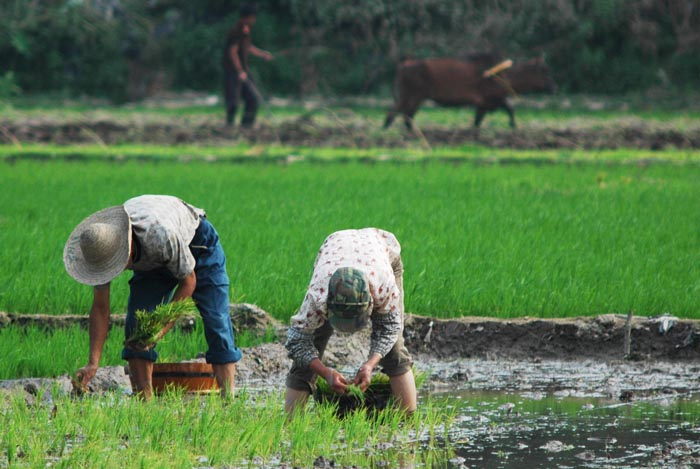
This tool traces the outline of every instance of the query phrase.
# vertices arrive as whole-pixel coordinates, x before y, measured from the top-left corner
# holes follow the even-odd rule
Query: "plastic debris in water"
[[[569,445],[565,444],[560,441],[556,440],[552,440],[541,446],[539,448],[549,452],[555,453],[572,449],[574,445]]]
[[[666,314],[664,314],[657,318],[659,325],[658,329],[660,334],[664,335],[677,323],[678,319],[677,317]]]
[[[431,340],[431,336],[433,327],[433,321],[431,320],[428,327],[428,330],[424,338],[424,343],[428,344]]]

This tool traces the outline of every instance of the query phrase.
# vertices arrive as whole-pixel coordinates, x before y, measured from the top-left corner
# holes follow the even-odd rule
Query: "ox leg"
[[[508,114],[509,116],[509,123],[511,128],[513,129],[517,128],[516,127],[514,112],[514,108],[508,102],[504,102],[502,106]]]
[[[395,107],[388,112],[384,122],[383,128],[386,129],[392,124],[397,114],[397,111]]]
[[[474,124],[474,128],[478,129],[480,126],[486,113],[486,109],[485,109],[481,107],[477,107],[475,113]]]
[[[406,127],[409,131],[413,132],[413,123],[414,117],[423,99],[419,100],[416,100],[410,103],[407,107],[404,113],[404,122]]]
[[[413,132],[413,116],[415,112],[410,114],[408,113],[404,114],[404,122],[405,126],[408,131]]]

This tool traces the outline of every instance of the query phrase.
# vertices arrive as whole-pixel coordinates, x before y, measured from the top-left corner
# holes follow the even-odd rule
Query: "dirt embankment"
[[[468,317],[453,319],[440,319],[408,314],[405,323],[404,338],[410,351],[443,359],[467,358],[527,360],[542,359],[577,360],[583,359],[690,360],[700,359],[700,321],[679,319],[669,316],[651,318],[632,316],[629,322],[625,315],[607,315],[561,319],[540,319],[534,318],[500,319],[481,317]],[[231,305],[231,314],[237,330],[246,330],[262,337],[269,329],[273,329],[281,342],[284,338],[287,327],[256,306],[244,303]],[[0,327],[32,325],[47,329],[51,329],[78,325],[87,329],[87,317],[82,315],[66,316],[0,313]],[[124,315],[111,315],[112,326],[123,326]],[[192,322],[185,320],[178,325],[186,331]],[[629,337],[628,352],[625,347],[627,333]]]
[[[656,318],[632,317],[628,328],[627,317],[623,315],[604,315],[600,316],[563,319],[517,319],[505,320],[472,317],[450,320],[441,320],[409,315],[406,322],[406,342],[411,349],[425,351],[439,358],[463,357],[472,358],[539,359],[561,359],[565,360],[598,359],[604,360],[625,358],[663,360],[687,360],[700,358],[700,321],[684,320],[663,316]],[[625,349],[625,336],[629,328],[629,354]]]
[[[679,393],[700,390],[696,377],[700,371],[700,320],[680,320],[667,316],[650,318],[613,315],[564,319],[517,319],[507,320],[473,317],[446,320],[407,314],[404,335],[407,347],[414,357],[417,367],[429,374],[431,387],[435,389],[467,386],[471,389],[514,390],[521,392],[557,392],[569,395],[596,394],[620,399],[666,392]],[[285,375],[291,364],[283,344],[287,327],[254,305],[238,304],[230,307],[236,328],[262,336],[273,330],[278,340],[245,349],[243,358],[238,364],[238,383],[250,389],[268,389],[283,386]],[[349,375],[365,360],[369,341],[369,330],[354,334],[337,334],[330,342],[324,358],[325,362]],[[86,316],[23,315],[0,313],[0,327],[24,327],[31,325],[51,329],[78,324],[86,328]],[[105,367],[90,384],[90,390],[129,389],[129,381],[123,367]],[[0,382],[0,389],[24,388],[31,395],[40,387],[52,384],[71,392],[70,379],[65,376],[55,379],[30,379]],[[123,326],[124,316],[112,315],[112,326]],[[187,320],[177,326],[185,330],[191,327]]]
[[[81,143],[96,143],[110,145],[127,143],[182,144],[198,144],[221,145],[238,143],[359,148],[389,147],[399,148],[427,143],[432,146],[471,144],[478,144],[496,148],[529,149],[578,149],[591,150],[624,148],[654,150],[669,149],[700,149],[700,127],[672,128],[637,121],[612,123],[608,125],[560,128],[529,127],[516,130],[491,128],[476,132],[466,122],[463,126],[447,127],[427,126],[421,129],[421,136],[404,132],[380,132],[378,123],[368,123],[341,125],[318,124],[312,119],[299,118],[274,125],[262,123],[255,129],[229,129],[216,122],[191,122],[175,119],[171,121],[143,123],[102,120],[79,122],[56,122],[32,119],[21,122],[0,120],[0,144],[40,143],[64,144]]]

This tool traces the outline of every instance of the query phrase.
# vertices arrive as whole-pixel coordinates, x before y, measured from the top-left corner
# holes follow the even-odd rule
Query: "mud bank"
[[[504,320],[474,317],[449,320],[439,320],[410,314],[406,320],[405,336],[408,347],[414,350],[422,351],[440,358],[494,358],[519,360],[554,359],[571,360],[590,359],[603,360],[629,358],[635,360],[688,360],[700,358],[700,320],[681,320],[668,316],[652,318],[632,316],[628,325],[626,315],[607,315],[561,319],[538,319],[524,318]],[[625,350],[625,336],[629,325],[629,354]]]
[[[564,396],[599,396],[627,400],[665,394],[682,394],[700,391],[700,321],[678,319],[664,316],[656,318],[632,317],[628,324],[626,316],[608,315],[567,319],[523,319],[503,320],[473,317],[445,320],[408,314],[404,334],[407,346],[413,355],[417,368],[427,374],[426,389],[440,391],[455,389],[495,390],[554,394]],[[290,363],[283,345],[286,327],[252,304],[232,305],[232,316],[237,327],[263,334],[271,328],[276,332],[277,341],[245,349],[243,358],[238,364],[238,385],[252,390],[282,388]],[[351,376],[366,357],[369,330],[352,335],[336,334],[327,349],[324,361]],[[43,316],[0,313],[0,326],[21,327],[31,324],[49,329],[77,324],[85,326],[85,316]],[[91,391],[118,390],[129,393],[129,382],[123,366],[102,368],[90,386]],[[0,390],[22,388],[34,396],[41,387],[56,386],[68,393],[71,389],[69,376],[54,378],[0,381]],[[123,325],[123,317],[114,315],[112,325]],[[625,334],[629,329],[629,353],[625,355]],[[188,328],[185,321],[179,327]]]
[[[86,143],[111,145],[130,143],[228,145],[237,143],[359,148],[403,148],[427,143],[432,146],[476,144],[497,148],[526,149],[581,149],[588,150],[624,148],[654,150],[671,149],[700,149],[700,127],[671,128],[639,121],[612,121],[600,126],[585,125],[560,128],[548,128],[539,126],[523,127],[514,131],[507,128],[490,128],[477,132],[467,124],[452,127],[428,125],[420,129],[420,133],[410,133],[403,131],[381,131],[379,122],[350,123],[341,125],[331,125],[306,118],[293,119],[276,124],[261,123],[254,129],[227,128],[214,121],[193,121],[174,118],[166,122],[149,122],[145,123],[111,120],[101,120],[73,122],[60,122],[38,119],[29,119],[21,122],[0,120],[0,144],[40,143],[63,144]]]
[[[571,360],[591,359],[598,360],[622,359],[635,360],[700,360],[700,321],[675,318],[671,316],[648,317],[630,316],[609,314],[596,316],[556,319],[521,318],[511,319],[498,319],[483,317],[466,317],[454,319],[443,319],[407,314],[404,335],[408,350],[441,359],[469,358],[482,359],[537,360],[548,359]],[[286,334],[286,326],[254,304],[231,304],[230,312],[236,329],[249,331],[256,335],[264,336],[270,328],[282,342]],[[17,314],[0,312],[0,327],[21,326],[36,326],[47,330],[76,325],[87,329],[87,316],[76,315]],[[124,326],[124,315],[112,314],[111,326]],[[187,318],[176,326],[187,331],[193,322]],[[628,351],[625,344],[627,333],[629,337]],[[356,334],[344,340],[350,340],[363,334]]]

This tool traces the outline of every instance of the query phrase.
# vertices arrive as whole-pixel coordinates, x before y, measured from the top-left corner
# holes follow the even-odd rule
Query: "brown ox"
[[[438,104],[448,106],[475,106],[474,127],[478,128],[486,113],[501,108],[509,114],[511,128],[515,128],[514,110],[507,100],[509,95],[533,92],[555,92],[557,88],[542,57],[510,66],[503,64],[497,72],[493,73],[498,67],[485,55],[479,60],[444,58],[417,60],[406,60],[399,64],[395,82],[395,93],[396,103],[388,113],[383,128],[390,126],[397,114],[402,114],[407,128],[411,131],[413,118],[421,103],[429,98]]]

